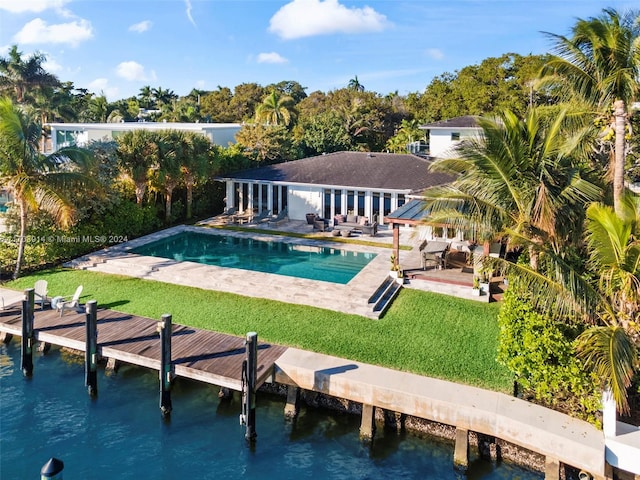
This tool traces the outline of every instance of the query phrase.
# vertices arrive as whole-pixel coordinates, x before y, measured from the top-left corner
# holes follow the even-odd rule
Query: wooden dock
[[[241,391],[242,364],[245,359],[245,338],[174,324],[172,332],[172,362],[174,376],[193,379],[237,391]],[[157,320],[99,308],[97,317],[98,341],[97,352],[100,358],[109,359],[157,370],[161,368],[161,346]],[[36,306],[34,314],[34,334],[37,341],[85,352],[86,324],[86,314],[71,311],[60,317],[57,311],[50,309],[41,310]],[[274,363],[288,348],[259,342],[256,389],[273,373]],[[0,331],[21,337],[21,302],[0,310]]]

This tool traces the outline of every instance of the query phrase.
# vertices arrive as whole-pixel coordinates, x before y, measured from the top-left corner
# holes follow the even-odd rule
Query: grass
[[[95,298],[100,306],[127,313],[158,319],[165,313],[171,313],[175,323],[242,336],[249,331],[257,331],[261,340],[391,368],[506,392],[512,388],[512,378],[508,371],[495,361],[498,335],[497,316],[498,306],[404,288],[385,316],[377,320],[317,308],[243,296],[115,275],[64,269],[51,269],[10,282],[5,286],[16,289],[31,288],[37,278],[48,280],[50,295],[71,295],[81,283],[84,287],[81,303]]]

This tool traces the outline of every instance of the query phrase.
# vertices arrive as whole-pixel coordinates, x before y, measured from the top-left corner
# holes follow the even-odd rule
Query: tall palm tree
[[[348,84],[347,89],[357,92],[361,92],[365,91],[365,87],[360,82],[357,76],[355,74],[354,78],[349,80]]]
[[[613,176],[614,209],[621,214],[621,201],[624,190],[625,144],[625,132],[628,121],[628,110],[640,92],[640,15],[637,10],[622,14],[613,9],[608,8],[598,17],[593,17],[586,20],[579,19],[573,27],[571,38],[551,33],[545,33],[554,43],[554,56],[541,71],[545,82],[553,83],[559,81],[564,85],[570,87],[564,90],[587,104],[593,113],[606,118],[610,129],[615,132],[615,141],[611,161]]]
[[[46,86],[51,87],[59,86],[60,82],[56,76],[45,71],[42,65],[46,58],[44,54],[37,52],[33,54],[26,60],[22,58],[22,52],[18,51],[17,45],[13,45],[10,50],[8,57],[0,57],[0,91],[5,91],[9,90],[13,92],[18,103],[22,103],[29,92]]]
[[[8,190],[19,207],[20,215],[20,230],[14,278],[19,276],[23,259],[29,212],[41,209],[49,213],[57,224],[64,228],[70,226],[73,220],[75,211],[73,205],[69,199],[69,193],[88,186],[96,187],[97,183],[90,178],[88,173],[91,166],[91,158],[87,151],[75,148],[62,149],[47,156],[40,154],[38,148],[41,135],[41,128],[35,115],[31,115],[7,98],[1,98],[0,103],[0,187]]]
[[[193,190],[196,183],[205,176],[209,168],[209,155],[212,145],[208,138],[194,132],[185,133],[185,141],[184,154],[180,165],[182,177],[185,185],[186,193],[186,218],[190,219],[192,216]]]
[[[158,133],[156,138],[157,150],[157,161],[153,169],[152,184],[155,188],[163,194],[165,198],[165,222],[169,223],[171,219],[172,201],[172,195],[175,188],[179,185],[181,178],[181,167],[184,158],[187,152],[185,148],[187,144],[184,131],[166,130]]]
[[[134,183],[136,199],[137,204],[141,206],[150,178],[150,169],[156,163],[158,152],[154,134],[146,130],[135,130],[126,133],[117,139],[118,144],[117,153],[119,166],[123,173],[127,177]]]
[[[463,142],[458,149],[456,158],[439,158],[432,165],[430,169],[455,175],[455,179],[451,184],[428,189],[426,193],[430,223],[446,224],[465,229],[475,235],[477,240],[483,241],[508,236],[515,244],[522,238],[529,239],[532,267],[536,267],[537,257],[536,248],[549,243],[557,249],[564,243],[580,235],[585,205],[600,198],[601,189],[587,178],[586,173],[575,159],[587,138],[585,130],[569,134],[562,129],[567,125],[566,112],[562,112],[554,119],[541,119],[534,108],[522,120],[508,110],[496,118],[482,118],[478,120],[483,133],[480,137]]]
[[[287,95],[283,95],[275,90],[270,93],[256,109],[256,121],[265,123],[268,125],[280,125],[289,126],[295,114],[293,107],[293,98]]]

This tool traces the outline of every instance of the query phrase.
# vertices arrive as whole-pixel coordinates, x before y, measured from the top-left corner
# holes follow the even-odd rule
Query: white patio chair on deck
[[[48,282],[45,280],[37,280],[34,285],[34,295],[35,303],[40,303],[41,310],[45,308],[45,303],[49,303],[48,294]]]
[[[77,288],[71,300],[64,300],[64,297],[63,297],[57,301],[55,307],[60,313],[60,317],[62,317],[66,309],[70,309],[75,308],[76,310],[79,306],[79,299],[83,289],[83,285],[77,286]]]

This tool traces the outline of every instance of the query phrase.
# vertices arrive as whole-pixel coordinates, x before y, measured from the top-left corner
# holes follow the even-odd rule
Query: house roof
[[[429,171],[430,160],[412,154],[402,154],[351,152],[346,151],[311,157],[299,160],[231,173],[219,178],[219,180],[246,180],[280,182],[294,184],[306,184],[386,190],[420,191],[426,188],[451,182],[453,178],[447,174]]]
[[[426,124],[420,126],[421,129],[440,129],[463,128],[479,128],[477,121],[478,117],[476,116],[461,116],[450,119]]]

